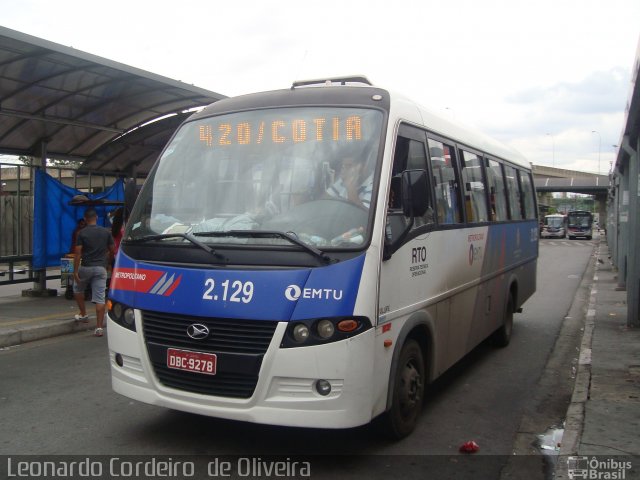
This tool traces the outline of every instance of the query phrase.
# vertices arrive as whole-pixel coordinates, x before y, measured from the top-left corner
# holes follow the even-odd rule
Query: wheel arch
[[[388,411],[392,405],[393,393],[395,385],[395,374],[401,351],[407,340],[412,339],[416,341],[420,346],[423,353],[423,359],[425,363],[424,370],[427,376],[426,383],[429,383],[433,377],[432,369],[434,364],[433,359],[434,352],[433,343],[433,336],[434,322],[432,317],[425,311],[420,311],[412,314],[403,326],[396,340],[389,375],[387,394],[386,410]]]

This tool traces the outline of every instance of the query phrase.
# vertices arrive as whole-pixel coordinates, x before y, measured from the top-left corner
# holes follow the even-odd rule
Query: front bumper
[[[250,398],[234,398],[196,393],[168,387],[159,380],[154,370],[143,335],[127,329],[108,319],[108,337],[113,389],[118,393],[142,402],[173,409],[220,418],[276,425],[327,428],[348,428],[368,423],[371,419],[373,405],[372,384],[372,362],[367,361],[373,349],[374,328],[349,339],[323,345],[282,349],[278,346],[288,323],[279,323],[262,361],[256,386]],[[331,392],[324,397],[316,391],[316,382],[322,378],[331,384]],[[142,332],[140,313],[136,312],[137,331]],[[115,361],[118,354],[120,362]]]

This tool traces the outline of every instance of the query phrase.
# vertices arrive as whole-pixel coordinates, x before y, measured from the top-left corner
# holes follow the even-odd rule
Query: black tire
[[[504,314],[504,320],[502,326],[495,331],[492,337],[492,342],[495,347],[503,348],[509,345],[511,338],[513,329],[514,303],[513,296],[509,294]]]
[[[399,357],[395,373],[394,389],[392,395],[392,406],[384,415],[384,426],[386,434],[394,440],[399,440],[409,435],[414,429],[422,409],[426,377],[423,353],[418,342],[409,338],[403,346]]]

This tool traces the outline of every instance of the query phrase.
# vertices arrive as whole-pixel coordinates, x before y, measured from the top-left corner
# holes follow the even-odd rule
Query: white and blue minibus
[[[567,234],[567,222],[568,224],[567,216],[562,214],[549,214],[544,217],[544,221],[542,226],[541,235],[542,238],[565,238]]]
[[[519,153],[490,138],[432,112],[399,95],[371,85],[364,76],[293,83],[290,89],[246,95],[218,101],[187,119],[168,142],[149,175],[133,207],[113,271],[108,310],[108,337],[113,389],[120,394],[153,405],[226,419],[289,426],[344,428],[366,424],[378,416],[395,438],[407,436],[416,426],[426,386],[487,338],[504,347],[511,337],[514,314],[535,291],[538,248],[537,208],[530,165]]]

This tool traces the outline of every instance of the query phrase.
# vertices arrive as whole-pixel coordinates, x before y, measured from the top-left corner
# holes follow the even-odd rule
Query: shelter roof
[[[204,106],[226,97],[220,94],[164,77],[0,26],[0,153],[41,157],[42,142],[46,141],[47,157],[84,161],[84,168],[112,172],[125,172],[131,165],[137,165],[137,173],[147,173],[161,149],[190,109]]]

